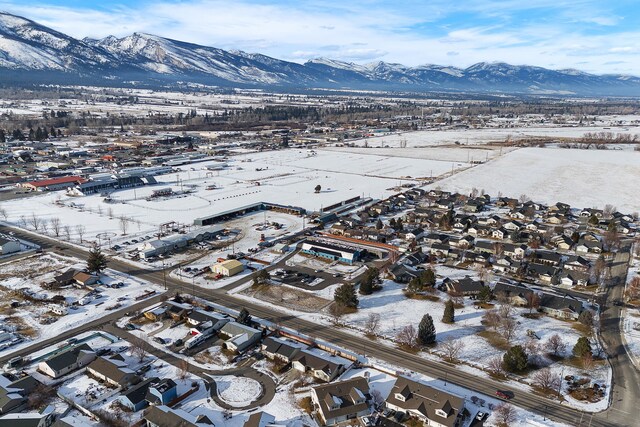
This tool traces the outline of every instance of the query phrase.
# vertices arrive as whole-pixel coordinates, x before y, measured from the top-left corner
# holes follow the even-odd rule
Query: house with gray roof
[[[15,411],[19,411],[24,409],[29,393],[40,383],[30,375],[21,378],[15,379],[4,375],[0,375],[0,414],[6,414]]]
[[[173,409],[164,405],[150,407],[149,410],[145,413],[144,418],[147,427],[210,427],[214,426],[213,422],[207,417],[203,415],[195,416],[181,409]]]
[[[61,352],[49,357],[38,364],[38,371],[39,371],[55,379],[63,376],[75,370],[86,366],[93,361],[97,356],[90,346],[85,343],[79,345],[73,346]]]
[[[241,353],[252,346],[259,342],[262,336],[261,331],[234,321],[229,321],[220,329],[219,333],[220,337],[224,339],[223,347],[233,351]]]
[[[464,398],[432,387],[403,376],[399,376],[396,381],[385,403],[387,408],[398,411],[405,412],[417,418],[429,426],[442,427],[456,427],[461,426],[462,416],[465,406]]]
[[[356,377],[348,380],[335,382],[315,387],[312,388],[311,395],[312,401],[324,425],[331,426],[361,417],[370,413],[369,402],[371,397],[367,379],[363,377]]]

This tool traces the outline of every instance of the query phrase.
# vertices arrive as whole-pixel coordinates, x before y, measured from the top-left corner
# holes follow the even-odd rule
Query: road
[[[461,371],[454,366],[429,360],[370,340],[364,337],[348,333],[336,328],[331,328],[311,322],[256,304],[241,300],[220,290],[194,288],[189,284],[175,279],[161,271],[151,271],[139,268],[118,260],[110,260],[109,268],[158,284],[165,283],[171,291],[187,292],[235,310],[246,308],[252,315],[298,331],[311,337],[323,340],[332,344],[419,373],[436,378],[446,379],[446,382],[456,384],[480,394],[494,396],[497,389],[513,392],[514,398],[510,401],[516,406],[544,415],[553,420],[565,423],[570,426],[587,425],[596,427],[603,426],[630,426],[637,425],[636,411],[628,411],[637,406],[639,394],[633,388],[634,376],[628,377],[630,381],[625,381],[624,376],[629,374],[627,369],[629,362],[623,347],[612,360],[615,387],[613,391],[614,403],[611,409],[591,416],[552,400],[488,378]],[[55,247],[62,248],[62,253],[82,259],[86,258],[86,251],[45,237],[35,237],[29,233],[16,229],[12,229],[19,237],[36,243],[48,250]],[[604,340],[610,340],[607,345],[608,351],[618,350],[616,339],[619,343],[619,322],[614,326],[609,323],[614,321],[606,319],[606,328],[612,328]],[[64,338],[78,332],[67,331]],[[612,287],[612,294],[619,291],[619,287]],[[103,324],[114,319],[103,319]],[[96,321],[94,327],[100,326],[100,322]],[[638,382],[634,384],[637,391]],[[609,319],[613,319],[614,311]],[[82,329],[88,329],[86,324]]]

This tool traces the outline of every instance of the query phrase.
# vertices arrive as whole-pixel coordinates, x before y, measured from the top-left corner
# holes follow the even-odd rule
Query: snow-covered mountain
[[[313,59],[301,64],[276,59],[261,54],[238,51],[228,51],[138,32],[122,38],[111,36],[99,40],[87,38],[79,40],[46,27],[28,19],[6,13],[0,13],[0,72],[3,82],[36,83],[82,82],[116,84],[134,80],[139,84],[162,85],[188,81],[223,86],[322,88],[456,92],[546,93],[589,95],[607,95],[640,96],[640,77],[618,75],[594,75],[575,70],[552,70],[531,66],[516,66],[504,63],[477,63],[465,69],[429,64],[412,67],[382,61],[363,65],[324,58]]]

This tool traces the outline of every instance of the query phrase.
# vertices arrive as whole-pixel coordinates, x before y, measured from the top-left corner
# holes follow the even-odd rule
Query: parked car
[[[484,412],[478,412],[476,416],[476,420],[481,421],[483,421],[486,415]]]

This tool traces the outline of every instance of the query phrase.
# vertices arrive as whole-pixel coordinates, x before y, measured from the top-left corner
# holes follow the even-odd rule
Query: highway
[[[620,342],[619,317],[620,310],[610,308],[605,312],[604,329],[608,331],[603,336],[608,354],[613,355],[611,359],[614,374],[613,405],[606,411],[592,415],[569,407],[558,402],[524,390],[506,385],[501,382],[462,371],[453,365],[427,360],[416,355],[331,327],[318,324],[228,295],[224,290],[203,289],[175,279],[162,271],[149,271],[118,260],[109,261],[109,268],[161,285],[166,284],[168,290],[189,293],[238,311],[244,307],[254,316],[298,331],[311,337],[323,340],[332,344],[391,364],[432,377],[446,379],[446,383],[453,383],[473,391],[468,397],[474,394],[494,396],[497,389],[511,391],[515,397],[510,401],[517,406],[571,426],[638,426],[637,407],[640,396],[636,372]],[[36,243],[46,250],[54,250],[69,256],[85,259],[87,255],[85,250],[48,238],[0,226],[0,231],[13,231],[17,237]],[[122,310],[75,330],[68,331],[62,336],[45,344],[40,343],[5,357],[5,360],[16,355],[24,354],[87,330],[97,328],[124,314]],[[608,291],[614,299],[621,291],[621,286],[612,282]],[[154,301],[157,297],[143,302],[147,305]]]

